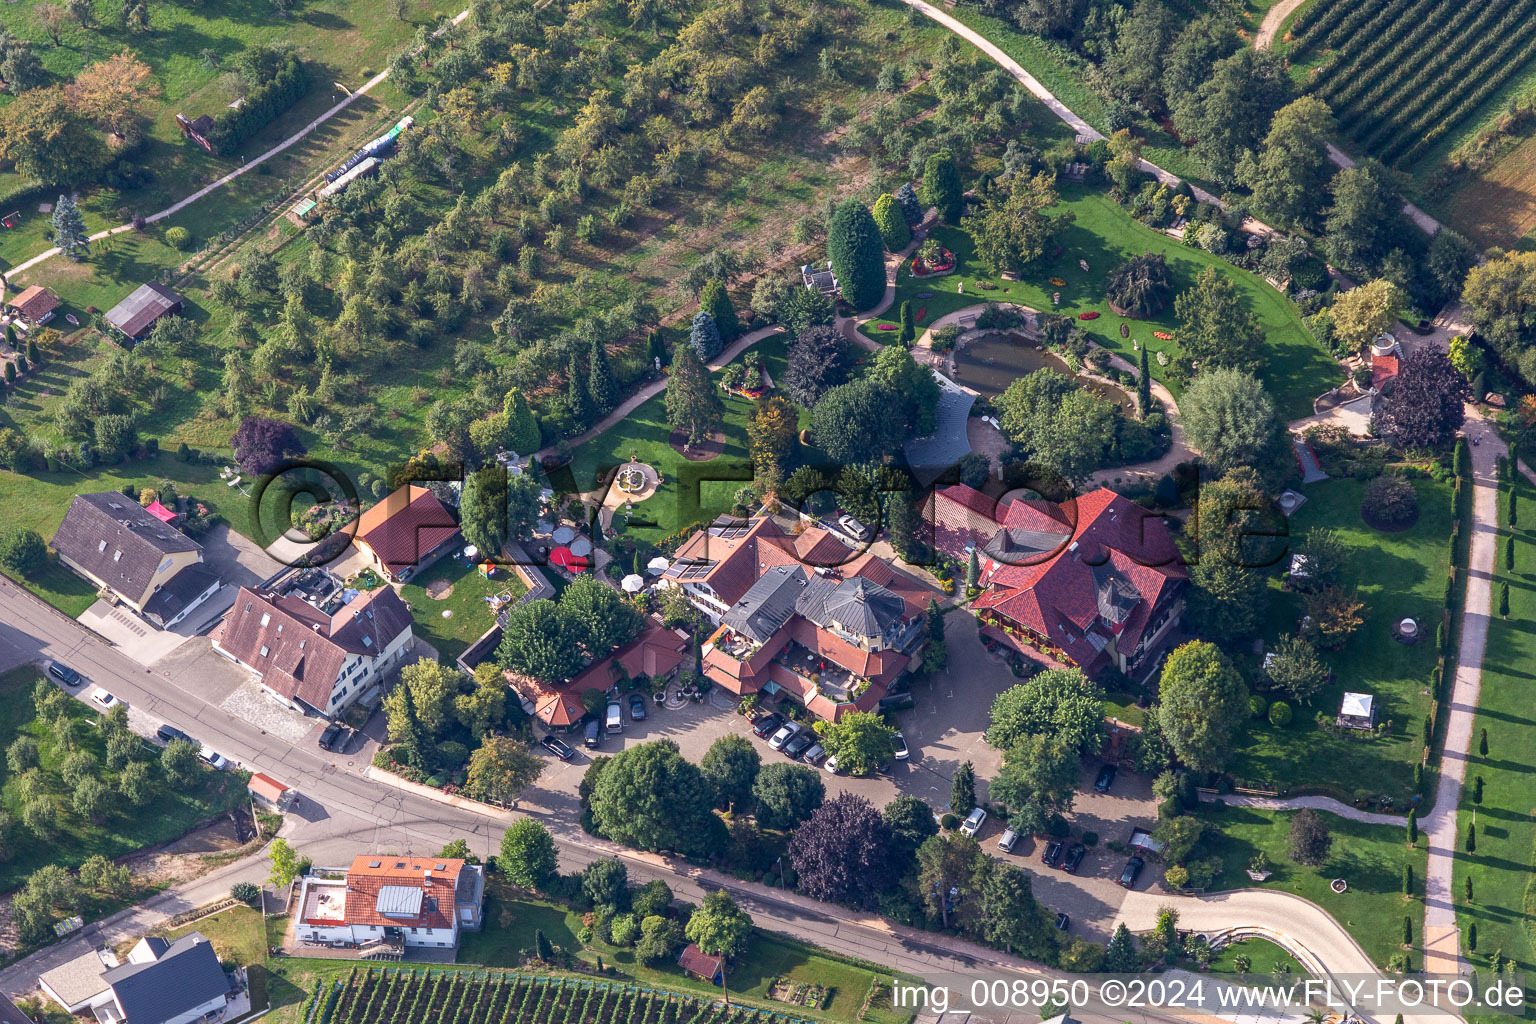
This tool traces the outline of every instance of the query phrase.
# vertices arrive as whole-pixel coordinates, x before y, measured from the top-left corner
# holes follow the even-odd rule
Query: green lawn
[[[28,665],[0,675],[0,747],[8,747],[20,734],[35,737],[40,749],[45,790],[59,802],[58,834],[45,840],[19,828],[13,852],[0,866],[0,892],[18,887],[29,874],[47,863],[74,867],[96,853],[114,858],[180,837],[200,822],[248,802],[240,773],[204,771],[197,785],[186,791],[162,787],[157,797],[145,807],[135,808],[118,799],[104,822],[94,825],[69,809],[69,791],[57,773],[64,756],[50,730],[36,719],[32,695],[35,683],[44,676]],[[18,776],[7,772],[0,790],[0,806],[20,820],[22,803]],[[78,747],[102,759],[105,746],[94,726],[78,732]],[[99,717],[81,701],[70,701],[69,712],[75,718],[92,726]],[[98,775],[110,785],[115,777],[101,764]]]
[[[1419,522],[1405,532],[1385,533],[1366,526],[1359,513],[1364,484],[1344,478],[1305,487],[1308,500],[1289,520],[1290,545],[1299,544],[1308,530],[1318,526],[1336,531],[1351,551],[1345,580],[1356,587],[1366,606],[1364,623],[1341,650],[1321,652],[1336,676],[1310,707],[1296,707],[1292,723],[1283,729],[1258,720],[1250,724],[1246,741],[1228,769],[1239,780],[1270,783],[1291,793],[1324,792],[1348,801],[1360,790],[1393,797],[1401,813],[1412,795],[1412,765],[1422,750],[1421,724],[1430,704],[1425,693],[1437,657],[1430,637],[1409,647],[1392,639],[1391,624],[1404,617],[1413,617],[1432,635],[1443,605],[1451,516],[1451,487],[1432,480],[1415,480],[1420,506]],[[1385,737],[1357,741],[1333,738],[1314,724],[1316,712],[1336,713],[1345,690],[1376,695],[1379,720],[1392,723]],[[1304,609],[1299,595],[1280,592],[1276,579],[1264,637],[1267,650],[1283,632],[1294,632]],[[1426,781],[1425,792],[1433,795],[1433,781]]]
[[[1331,914],[1382,968],[1400,948],[1403,916],[1412,916],[1416,943],[1423,920],[1422,892],[1427,858],[1423,841],[1412,851],[1405,844],[1405,830],[1394,826],[1368,825],[1323,813],[1334,839],[1329,860],[1316,869],[1292,863],[1289,856],[1288,830],[1292,812],[1202,803],[1198,816],[1219,832],[1203,840],[1195,856],[1220,855],[1224,861],[1223,873],[1217,884],[1222,888],[1254,887],[1245,872],[1250,861],[1262,849],[1274,874],[1259,887],[1291,892],[1310,900]],[[1413,866],[1416,897],[1406,900],[1402,894],[1401,875],[1404,862]],[[1345,894],[1335,894],[1329,887],[1330,880],[1343,877],[1349,885]],[[1266,972],[1271,964],[1256,956],[1255,968]]]
[[[577,936],[581,916],[563,907],[538,899],[517,899],[493,886],[487,898],[485,930],[465,937],[459,955],[460,962],[495,967],[516,966],[535,944],[535,932],[541,930],[554,945],[578,951],[582,959],[592,962],[598,956],[621,975],[640,982],[693,991],[718,992],[717,988],[684,974],[674,963],[651,969],[635,964],[632,951],[597,942],[583,951]],[[910,1012],[872,1010],[862,1019],[858,1013],[872,984],[889,978],[862,966],[858,966],[793,940],[759,930],[754,932],[746,951],[735,959],[729,980],[731,994],[766,1007],[791,1012],[786,1004],[768,1001],[767,995],[775,978],[787,977],[794,981],[833,989],[832,1001],[822,1015],[842,1021],[865,1020],[895,1023],[910,1020]]]
[[[1469,956],[1475,969],[1484,969],[1490,953],[1500,950],[1527,971],[1536,966],[1536,875],[1532,874],[1533,849],[1536,845],[1536,776],[1530,755],[1536,748],[1536,717],[1532,711],[1532,682],[1536,656],[1536,538],[1529,523],[1536,505],[1536,489],[1523,479],[1518,482],[1519,525],[1511,531],[1508,525],[1508,487],[1500,500],[1500,533],[1516,535],[1516,572],[1510,573],[1503,560],[1501,539],[1496,580],[1510,582],[1510,616],[1492,618],[1484,661],[1472,753],[1465,771],[1468,788],[1479,775],[1486,783],[1482,803],[1474,806],[1470,793],[1464,791],[1459,817],[1454,885],[1464,952],[1468,926],[1475,923],[1479,932],[1477,953]],[[1476,813],[1477,845],[1475,855],[1465,855],[1463,839]],[[1477,736],[1486,728],[1490,754],[1485,758],[1477,755]],[[1475,902],[1466,903],[1463,888],[1470,877]]]
[[[240,905],[173,930],[159,930],[153,933],[174,940],[194,932],[200,932],[212,943],[219,958],[224,964],[244,966],[248,969],[253,1011],[266,1007],[267,941],[265,922],[261,911]]]
[[[1095,341],[1135,362],[1132,340],[1149,347],[1151,352],[1177,353],[1176,342],[1154,339],[1153,331],[1176,333],[1178,323],[1171,306],[1152,321],[1135,321],[1112,314],[1103,296],[1106,276],[1125,259],[1140,253],[1161,253],[1166,257],[1177,293],[1187,289],[1208,265],[1233,280],[1263,328],[1267,348],[1259,371],[1282,416],[1288,420],[1312,414],[1312,400],[1342,379],[1342,370],[1305,329],[1293,304],[1253,274],[1137,222],[1097,188],[1063,182],[1061,209],[1070,210],[1076,219],[1060,236],[1061,255],[1034,268],[1022,281],[1010,282],[990,273],[975,255],[970,234],[958,228],[940,227],[934,235],[957,256],[960,269],[951,276],[921,281],[912,277],[909,264],[898,272],[896,298],[887,316],[896,317],[903,301],[911,300],[915,312],[926,307],[925,325],[950,311],[988,301],[1020,304],[1039,310],[1074,315],[1093,310],[1101,314],[1097,320],[1077,322]],[[875,320],[865,326],[866,335],[885,344],[894,340],[895,332],[876,330],[876,324],[893,320]],[[1181,389],[1167,380],[1168,369],[1151,361],[1150,371],[1177,396]],[[1120,338],[1120,323],[1130,324],[1131,338]],[[1051,295],[1060,291],[1061,306],[1052,307]],[[1059,288],[1048,283],[1052,276],[1068,282]],[[978,281],[996,286],[989,290],[977,289]],[[1082,272],[1078,260],[1085,260],[1091,269]],[[934,293],[927,299],[916,297],[923,292]]]
[[[1215,974],[1236,974],[1235,958],[1239,955],[1246,955],[1251,963],[1249,973],[1255,975],[1268,974],[1276,963],[1290,964],[1293,974],[1299,967],[1294,956],[1280,946],[1266,939],[1255,937],[1232,943],[1224,947],[1211,962],[1208,969]]]
[[[401,588],[402,597],[410,604],[417,636],[422,636],[436,648],[442,661],[452,662],[495,621],[486,598],[508,591],[515,598],[526,590],[516,575],[506,567],[496,568],[494,578],[488,579],[477,569],[450,555]],[[428,596],[425,589],[436,581],[445,581],[453,587],[448,597],[440,600]],[[444,611],[452,611],[451,617],[443,618]]]

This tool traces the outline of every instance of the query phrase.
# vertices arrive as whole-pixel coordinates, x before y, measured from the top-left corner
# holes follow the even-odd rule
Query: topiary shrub
[[[1255,718],[1261,718],[1265,716],[1269,708],[1268,702],[1266,698],[1259,694],[1252,694],[1249,698],[1249,707],[1250,715]]]
[[[1289,725],[1292,720],[1293,713],[1289,704],[1284,701],[1275,701],[1269,708],[1268,717],[1271,724],[1282,728]]]
[[[1390,530],[1402,530],[1413,524],[1417,520],[1419,513],[1417,494],[1409,481],[1398,475],[1388,473],[1374,479],[1366,487],[1362,504],[1362,516],[1368,524],[1377,529]]]
[[[168,229],[165,233],[165,243],[176,249],[184,251],[191,245],[191,234],[187,228],[180,226],[175,226]]]
[[[953,813],[946,813],[941,817],[940,822],[942,829],[946,831],[954,831],[959,827],[960,821],[959,817]]]

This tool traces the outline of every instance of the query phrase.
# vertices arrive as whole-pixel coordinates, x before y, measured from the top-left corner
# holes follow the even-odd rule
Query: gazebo
[[[1373,696],[1369,694],[1350,692],[1346,692],[1343,696],[1340,710],[1335,723],[1340,727],[1360,730],[1374,729],[1376,709]]]

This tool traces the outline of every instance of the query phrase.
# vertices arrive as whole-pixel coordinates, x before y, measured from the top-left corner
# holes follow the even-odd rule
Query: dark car
[[[179,739],[191,742],[196,742],[186,733],[168,724],[160,726],[157,731],[157,735],[160,740],[168,744],[172,740]]]
[[[752,729],[755,735],[761,738],[769,736],[776,732],[784,723],[784,718],[776,713],[770,713],[753,723]]]
[[[1068,930],[1070,923],[1070,919],[1069,915],[1063,912],[1059,912],[1056,916],[1055,920],[1057,929],[1063,931]]]
[[[781,753],[792,760],[797,759],[815,743],[815,734],[810,730],[802,730],[785,742],[781,749]]]
[[[1113,765],[1106,764],[1099,771],[1093,787],[1100,793],[1106,793],[1110,791],[1117,773],[1117,768]]]
[[[339,753],[345,753],[359,734],[359,733],[349,727],[343,726],[335,741],[334,750]]]
[[[1042,860],[1045,866],[1054,868],[1060,866],[1063,858],[1065,844],[1057,839],[1047,843],[1042,854]]]
[[[601,744],[603,726],[602,722],[594,718],[586,723],[584,738],[584,745],[590,749],[597,749]]]
[[[336,749],[337,742],[342,732],[343,728],[339,723],[329,722],[319,739],[319,745],[323,750],[332,751]]]
[[[1066,853],[1061,865],[1062,870],[1071,873],[1075,873],[1085,857],[1086,853],[1086,845],[1077,842],[1071,846]]]
[[[50,662],[48,672],[67,686],[76,686],[83,682],[83,677],[75,670],[59,662]]]
[[[570,761],[575,755],[575,750],[563,741],[552,735],[545,735],[540,741],[541,745],[562,761]]]
[[[1118,883],[1123,887],[1129,889],[1133,888],[1140,873],[1144,866],[1144,860],[1138,856],[1132,856],[1127,862]]]
[[[631,692],[628,699],[630,715],[633,721],[642,721],[646,719],[647,715],[645,696],[638,692]]]

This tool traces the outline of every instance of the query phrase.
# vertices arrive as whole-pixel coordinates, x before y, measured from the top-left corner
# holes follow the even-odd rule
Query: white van
[[[606,730],[609,734],[622,733],[623,727],[622,706],[617,700],[608,702],[606,713]]]
[[[1000,850],[1007,853],[1011,853],[1018,841],[1018,834],[1013,829],[1009,828],[1004,831],[999,840],[997,845]]]

